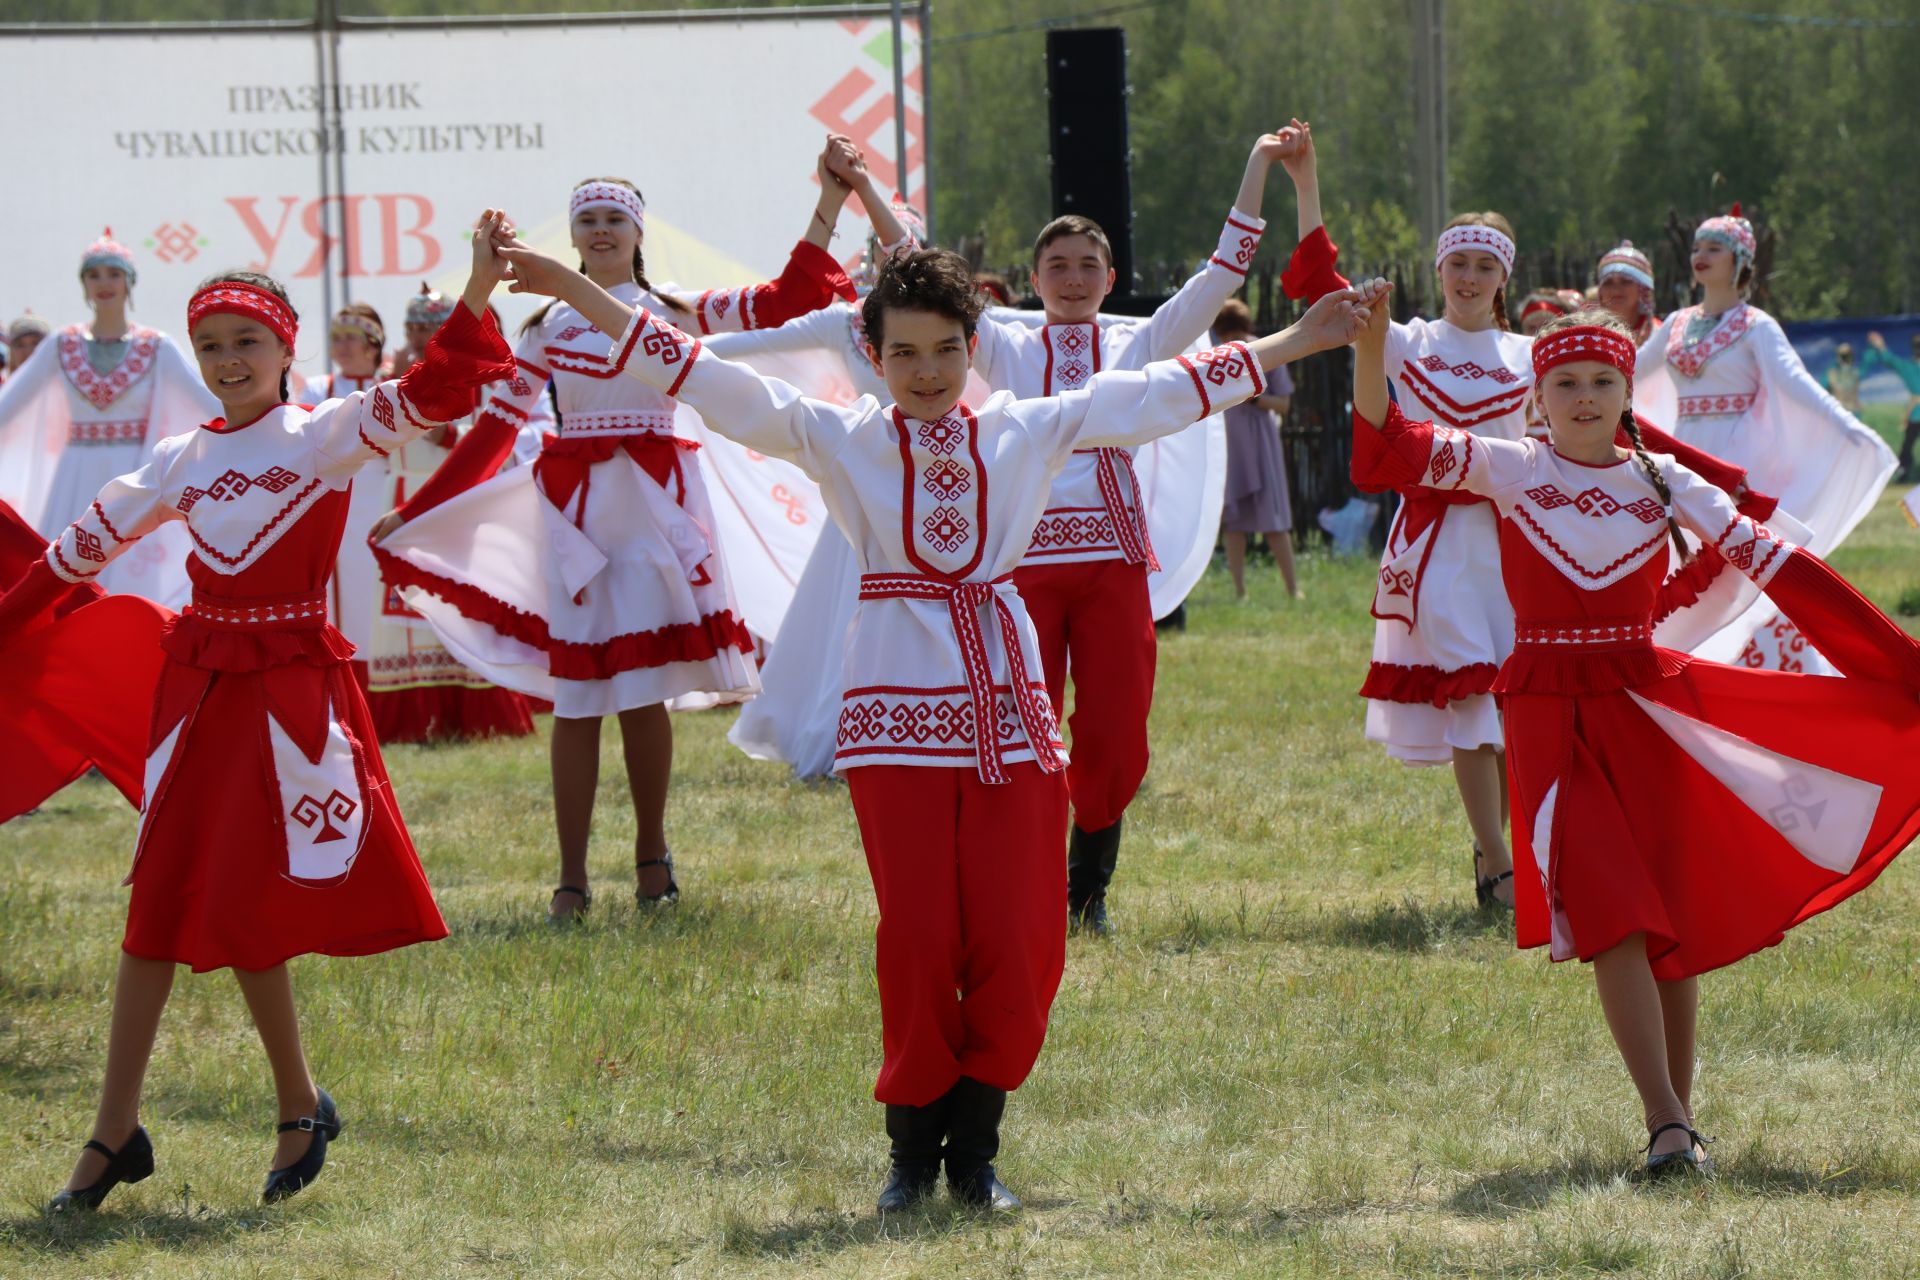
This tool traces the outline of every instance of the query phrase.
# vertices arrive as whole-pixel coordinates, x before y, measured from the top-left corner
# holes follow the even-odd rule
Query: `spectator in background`
[[[1899,482],[1910,483],[1920,478],[1915,462],[1915,448],[1920,439],[1920,333],[1915,333],[1911,340],[1912,358],[1896,356],[1890,352],[1882,335],[1878,331],[1867,334],[1868,349],[1861,360],[1861,374],[1868,374],[1882,367],[1891,369],[1902,379],[1909,394],[1904,434],[1899,450]]]
[[[998,273],[981,271],[974,274],[975,285],[985,297],[989,306],[1011,307],[1015,304],[1010,284],[1004,276]]]
[[[24,362],[51,331],[51,323],[29,311],[9,325],[6,332],[7,352],[7,366],[10,371],[17,373]]]
[[[1547,323],[1556,318],[1570,314],[1578,307],[1577,301],[1570,304],[1565,291],[1549,288],[1542,288],[1530,292],[1523,301],[1518,314],[1518,326],[1521,333],[1530,337]]]
[[[1292,522],[1287,477],[1276,414],[1286,415],[1294,385],[1284,364],[1271,373],[1267,392],[1226,410],[1227,470],[1221,525],[1228,566],[1237,599],[1246,600],[1244,569],[1248,533],[1264,533],[1290,599],[1300,599],[1291,543]],[[1230,298],[1212,325],[1215,344],[1252,339],[1251,313],[1245,303]]]
[[[1821,381],[1823,386],[1850,412],[1857,414],[1860,409],[1859,390],[1862,368],[1854,361],[1854,350],[1850,343],[1841,342],[1836,348],[1834,361],[1823,375]]]
[[[1594,296],[1599,305],[1629,327],[1636,342],[1644,344],[1658,323],[1653,297],[1654,285],[1653,267],[1649,257],[1629,240],[1624,240],[1601,257],[1597,270]]]

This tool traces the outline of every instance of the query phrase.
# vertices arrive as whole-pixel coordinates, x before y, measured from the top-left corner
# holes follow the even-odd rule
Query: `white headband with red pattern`
[[[614,208],[623,212],[638,226],[644,225],[644,203],[638,192],[621,184],[595,181],[583,184],[572,192],[569,214],[570,219],[588,208]]]
[[[1464,251],[1476,251],[1490,253],[1500,260],[1506,273],[1510,275],[1514,264],[1516,250],[1513,240],[1491,226],[1471,224],[1449,228],[1443,231],[1438,239],[1435,264],[1437,270],[1450,253]]]

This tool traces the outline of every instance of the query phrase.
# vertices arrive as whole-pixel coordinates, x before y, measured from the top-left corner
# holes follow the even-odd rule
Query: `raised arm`
[[[921,247],[918,236],[899,219],[891,201],[877,188],[865,163],[863,152],[848,139],[837,137],[830,141],[825,161],[828,172],[850,188],[853,195],[858,197],[879,240],[882,254],[887,254]]]
[[[537,326],[525,334],[514,354],[514,367],[510,375],[487,386],[484,403],[473,424],[431,476],[398,510],[383,517],[374,527],[372,538],[377,542],[395,528],[494,476],[504,463],[540,401],[552,377],[542,346],[541,329]]]
[[[1281,278],[1283,291],[1291,298],[1310,301],[1347,286],[1349,282],[1337,269],[1338,250],[1324,227],[1317,173],[1317,160],[1309,125],[1295,119],[1288,128],[1299,132],[1300,140],[1282,161],[1296,189],[1298,241]]]
[[[703,345],[710,353],[730,359],[751,359],[755,355],[836,349],[844,336],[847,320],[846,307],[829,307],[792,319],[777,327],[718,334],[703,340]]]

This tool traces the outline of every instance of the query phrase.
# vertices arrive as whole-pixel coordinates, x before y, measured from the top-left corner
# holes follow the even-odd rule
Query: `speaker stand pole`
[[[894,126],[898,193],[904,202],[909,196],[908,158],[905,110],[903,19],[903,0],[891,0],[892,54],[894,89]]]

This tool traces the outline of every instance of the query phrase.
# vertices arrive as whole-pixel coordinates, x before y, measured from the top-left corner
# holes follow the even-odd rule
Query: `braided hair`
[[[1674,515],[1671,485],[1651,454],[1645,449],[1640,432],[1638,418],[1631,405],[1631,375],[1629,375],[1629,401],[1622,414],[1619,428],[1628,438],[1635,458],[1667,511],[1667,523],[1677,559],[1676,565],[1685,565],[1692,555]],[[1537,341],[1557,331],[1578,326],[1603,328],[1631,339],[1633,335],[1628,326],[1612,313],[1596,306],[1588,306],[1572,314],[1554,318],[1535,335]]]

